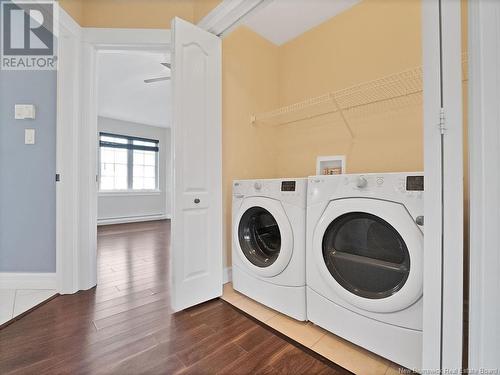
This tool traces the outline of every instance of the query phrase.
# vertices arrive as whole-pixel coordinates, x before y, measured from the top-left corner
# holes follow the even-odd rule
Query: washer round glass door
[[[315,263],[323,277],[332,288],[343,300],[356,307],[372,312],[394,312],[409,307],[421,297],[423,286],[423,234],[403,205],[387,201],[365,198],[351,198],[331,201],[318,222],[313,237],[313,250]]]
[[[286,267],[291,259],[293,247],[293,240],[291,227],[282,205],[280,202],[270,198],[256,197],[251,197],[244,200],[241,206],[233,228],[234,234],[234,243],[237,248],[241,260],[252,272],[260,276],[269,277],[275,276],[283,271]]]
[[[247,210],[240,219],[238,231],[239,244],[244,255],[254,265],[261,268],[268,267],[276,261],[279,255],[281,246],[281,236],[278,224],[276,220],[270,212],[263,208],[255,206]]]

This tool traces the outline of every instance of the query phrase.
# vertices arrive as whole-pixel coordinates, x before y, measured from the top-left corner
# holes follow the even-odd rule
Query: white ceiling
[[[281,45],[295,38],[305,32],[333,17],[360,2],[362,0],[273,0],[266,6],[260,9],[246,19],[243,23],[257,33],[263,37],[277,45]]]
[[[171,102],[170,98],[171,81],[164,81],[148,84],[144,83],[144,79],[153,78],[170,75],[170,71],[159,63],[164,62],[170,62],[170,55],[159,52],[133,51],[106,51],[99,54],[98,112],[99,116],[111,118],[154,126],[170,127]]]

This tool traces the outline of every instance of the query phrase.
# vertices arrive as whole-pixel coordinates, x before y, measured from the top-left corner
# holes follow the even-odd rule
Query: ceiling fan
[[[163,76],[161,77],[146,79],[145,78],[144,83],[148,83],[146,84],[169,80],[172,78],[169,76]],[[168,69],[169,70],[171,70],[171,63],[159,63]]]

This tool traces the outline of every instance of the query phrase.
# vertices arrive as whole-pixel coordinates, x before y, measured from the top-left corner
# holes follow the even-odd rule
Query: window
[[[158,163],[159,141],[149,139],[105,133],[100,133],[100,170],[99,187],[100,191],[119,191],[154,190],[158,188]]]

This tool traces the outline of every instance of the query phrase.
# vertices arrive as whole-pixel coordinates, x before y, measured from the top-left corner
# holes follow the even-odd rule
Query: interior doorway
[[[103,50],[98,52],[97,61],[97,91],[98,171],[97,225],[102,225],[166,219],[171,218],[171,117],[170,54],[166,51],[126,50]]]
[[[96,57],[97,139],[97,277],[98,291],[117,289],[121,291],[132,288],[141,290],[168,284],[167,277],[171,210],[172,172],[171,117],[170,53],[166,50],[125,48],[99,50]]]

